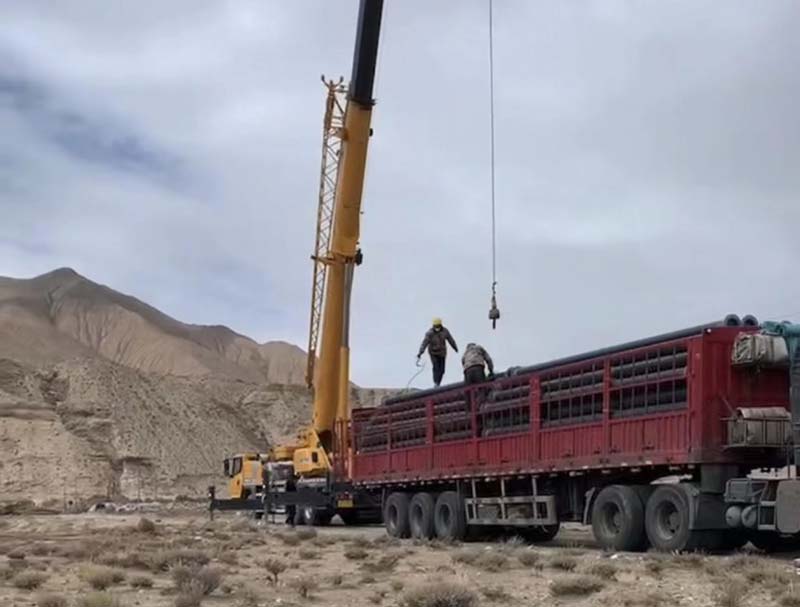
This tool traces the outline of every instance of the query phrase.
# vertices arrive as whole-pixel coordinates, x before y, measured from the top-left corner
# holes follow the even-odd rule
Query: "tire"
[[[410,534],[412,538],[419,539],[429,539],[433,538],[435,534],[434,519],[435,501],[431,494],[425,492],[421,492],[414,495],[410,502],[409,511],[409,518]]]
[[[386,529],[390,536],[400,538],[408,538],[410,534],[409,517],[409,506],[410,498],[406,493],[396,492],[389,495],[385,503],[383,516]]]
[[[318,523],[318,518],[316,509],[312,506],[302,506],[298,510],[301,516],[302,524],[309,526],[316,526]]]
[[[667,552],[693,550],[703,547],[715,550],[718,546],[704,544],[717,544],[722,542],[718,534],[699,531],[693,531],[689,528],[690,522],[690,499],[684,488],[679,483],[670,485],[660,485],[649,498],[645,511],[645,529],[652,546],[658,550]]]
[[[598,495],[593,506],[591,518],[593,533],[598,543],[605,549],[628,551],[640,551],[646,546],[646,539],[644,524],[644,506],[638,492],[632,487],[621,485],[611,485],[602,489]]]
[[[554,539],[558,533],[560,528],[560,523],[556,523],[552,525],[544,525],[530,528],[524,532],[524,536],[529,542],[538,543],[548,542]]]
[[[439,495],[436,501],[434,511],[434,526],[437,537],[444,540],[453,540],[460,541],[465,538],[467,530],[465,509],[463,500],[459,497],[457,493],[452,491],[446,491]]]

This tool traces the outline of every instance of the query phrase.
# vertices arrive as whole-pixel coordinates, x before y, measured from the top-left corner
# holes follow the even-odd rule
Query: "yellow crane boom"
[[[276,448],[272,455],[277,459],[292,457],[296,474],[302,476],[318,476],[326,474],[331,468],[330,454],[336,423],[349,420],[349,339],[350,297],[355,266],[362,262],[359,247],[361,205],[373,104],[373,91],[383,0],[361,0],[351,80],[347,90],[338,169],[333,205],[330,240],[327,255],[323,258],[316,252],[315,264],[324,263],[324,300],[321,319],[321,340],[315,380],[311,369],[314,386],[314,411],[311,426],[300,433],[298,444]],[[312,329],[314,299],[312,295]]]

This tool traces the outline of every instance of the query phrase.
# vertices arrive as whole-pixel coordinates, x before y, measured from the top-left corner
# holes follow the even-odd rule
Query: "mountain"
[[[299,347],[283,342],[258,343],[223,326],[204,326],[182,323],[139,300],[84,278],[73,270],[64,268],[30,279],[0,278],[0,499],[25,499],[60,504],[96,496],[136,499],[170,498],[179,495],[203,495],[208,484],[225,482],[219,476],[222,458],[237,451],[259,449],[291,437],[311,416],[311,395],[304,385],[306,355]],[[351,388],[353,406],[374,406],[388,391]]]

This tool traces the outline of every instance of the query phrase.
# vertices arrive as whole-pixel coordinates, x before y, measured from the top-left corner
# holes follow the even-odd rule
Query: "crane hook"
[[[491,306],[489,312],[489,318],[492,322],[492,328],[496,330],[496,323],[500,316],[500,311],[497,306],[496,299],[496,282],[494,282],[492,286]]]

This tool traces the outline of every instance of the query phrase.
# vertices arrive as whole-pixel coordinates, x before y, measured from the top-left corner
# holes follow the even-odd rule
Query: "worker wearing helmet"
[[[486,377],[484,367],[488,368],[490,379],[494,374],[493,362],[487,351],[480,345],[469,342],[462,357],[462,363],[464,374],[464,380],[466,384],[472,384],[486,382]]]
[[[447,351],[447,343],[458,353],[458,348],[453,338],[448,329],[444,327],[440,318],[434,318],[432,326],[426,333],[419,350],[417,357],[418,361],[427,348],[432,362],[433,372],[433,382],[436,387],[440,386],[443,377],[445,372],[445,363]]]

